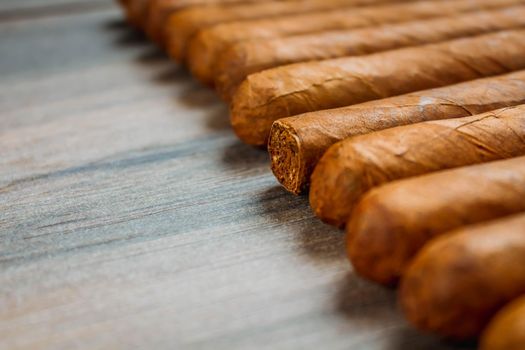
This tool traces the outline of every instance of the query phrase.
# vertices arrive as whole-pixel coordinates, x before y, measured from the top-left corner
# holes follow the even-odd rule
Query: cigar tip
[[[195,77],[205,85],[213,86],[214,82],[213,77],[213,38],[209,38],[209,32],[205,29],[198,32],[189,42],[187,50],[187,60],[188,68]]]
[[[428,255],[428,248],[432,248],[435,245],[431,244],[426,250],[421,251],[411,263],[409,267],[405,272],[399,286],[399,291],[398,296],[400,308],[408,321],[417,328],[424,331],[439,331],[441,335],[444,331],[443,326],[446,320],[450,320],[450,313],[455,311],[446,311],[450,306],[452,300],[445,295],[451,295],[446,292],[436,291],[428,282],[430,278],[435,281],[436,285],[441,287],[442,283],[448,284],[452,281],[442,281],[443,274],[438,271],[439,267],[435,267],[427,262],[433,260],[432,255]],[[441,313],[436,312],[436,307],[445,310]],[[455,285],[450,284],[450,289],[457,289]],[[448,316],[444,317],[445,312]]]
[[[232,98],[242,81],[248,75],[243,71],[247,61],[246,53],[242,50],[242,46],[238,43],[231,46],[219,55],[215,69],[215,85],[218,93],[224,101],[231,102]]]
[[[251,129],[249,126],[250,123],[247,121],[246,112],[247,108],[249,110],[245,96],[249,92],[243,92],[249,90],[247,86],[242,85],[237,92],[232,98],[230,105],[230,123],[235,133],[240,140],[247,144],[251,144]]]
[[[266,146],[270,130],[271,124],[265,116],[264,111],[260,111],[256,105],[254,107],[253,97],[254,93],[249,79],[246,79],[241,85],[234,95],[230,107],[230,121],[233,129],[237,136],[245,143],[255,146]]]
[[[355,151],[351,142],[347,144],[343,141],[331,146],[317,164],[311,176],[309,198],[310,204],[316,215],[323,221],[331,225],[344,228],[357,201],[363,193],[363,171],[362,166],[359,161],[354,162]]]
[[[476,265],[475,261],[472,257],[472,253],[462,242],[463,238],[459,232],[438,237],[422,249],[411,262],[403,275],[399,290],[399,304],[407,320],[420,330],[435,332],[452,339],[464,340],[469,338],[479,331],[479,325],[483,318],[479,318],[476,322],[457,323],[463,318],[462,313],[458,311],[456,302],[458,298],[462,298],[461,294],[470,295],[475,291],[470,287],[472,280],[467,277],[475,275],[481,266]]]
[[[360,276],[383,285],[393,287],[398,284],[400,275],[401,268],[400,264],[404,262],[400,260],[395,251],[399,245],[396,236],[395,223],[391,222],[393,217],[395,222],[396,213],[383,204],[381,194],[373,190],[364,196],[354,209],[346,226],[346,247],[347,255],[355,270]]]
[[[479,342],[481,350],[494,350],[515,349],[520,347],[520,344],[524,344],[525,337],[523,315],[525,315],[525,296],[521,296],[510,302],[500,311],[492,319],[483,333]]]
[[[177,12],[183,11],[185,7],[179,7],[172,2],[166,1],[151,1],[149,13],[147,19],[147,27],[148,33],[154,42],[163,48],[167,45],[165,44],[166,38],[166,33],[169,27],[167,25],[169,22],[170,16]]]
[[[278,181],[290,192],[297,195],[301,193],[305,190],[305,171],[303,162],[301,160],[301,144],[298,136],[293,128],[280,121],[277,121],[273,123],[270,133],[268,144],[268,149],[271,161],[271,168]]]
[[[188,38],[189,38],[194,30],[191,19],[191,15],[189,18],[185,17],[185,12],[188,10],[181,10],[170,15],[165,25],[164,34],[166,49],[170,57],[180,62],[184,61],[186,55],[187,43]]]
[[[157,27],[158,23],[157,23],[151,18],[154,17],[153,12],[153,11],[157,10],[155,9],[153,4],[151,4],[148,12],[145,19],[144,30],[147,35],[153,42],[157,43],[156,30],[158,29]]]

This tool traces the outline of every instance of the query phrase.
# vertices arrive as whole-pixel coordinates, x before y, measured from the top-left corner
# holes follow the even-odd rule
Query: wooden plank
[[[0,75],[0,304],[0,349],[188,348],[197,349],[451,349],[455,348],[411,330],[395,306],[395,293],[367,283],[353,274],[344,256],[341,232],[324,225],[312,216],[306,198],[288,195],[277,184],[269,171],[267,153],[239,144],[229,128],[226,108],[213,93],[192,81],[187,73],[122,25],[119,12],[114,10],[31,20],[0,23]]]

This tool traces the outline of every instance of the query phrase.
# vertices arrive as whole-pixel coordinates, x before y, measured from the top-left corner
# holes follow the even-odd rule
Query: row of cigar
[[[452,339],[480,339],[482,349],[525,349],[525,0],[120,0],[130,22],[166,50],[175,61],[186,65],[197,79],[214,88],[230,106],[232,127],[241,140],[253,146],[268,146],[274,175],[287,190],[297,195],[309,191],[310,204],[319,219],[346,230],[348,256],[358,274],[383,285],[399,286],[399,301],[408,319],[417,327]]]

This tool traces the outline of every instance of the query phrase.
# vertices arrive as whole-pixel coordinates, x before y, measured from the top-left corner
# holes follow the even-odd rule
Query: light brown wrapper
[[[197,49],[193,55],[190,46],[189,57],[190,66],[203,66],[193,71],[202,71],[201,79],[206,81],[214,77],[216,89],[224,100],[229,101],[241,82],[250,74],[287,64],[349,56],[357,56],[410,46],[414,46],[448,40],[461,37],[483,34],[493,31],[516,28],[525,26],[525,6],[516,6],[489,11],[479,11],[442,18],[404,22],[399,24],[367,27],[362,29],[329,31],[269,39],[254,39],[242,41],[230,46],[218,56],[205,60],[207,49]],[[192,42],[192,46],[207,31],[214,32],[216,28],[201,32]],[[199,57],[192,60],[193,56]],[[227,38],[233,38],[232,34]]]
[[[221,23],[240,21],[279,16],[316,11],[335,9],[347,4],[362,3],[373,3],[379,1],[393,1],[391,0],[312,0],[280,1],[269,1],[253,4],[240,4],[225,6],[196,6],[185,10],[179,11],[170,15],[164,29],[164,33],[166,40],[166,45],[169,55],[179,61],[185,61],[188,44],[190,40],[200,30]]]
[[[321,11],[302,11],[312,13],[299,15],[295,13],[289,15],[248,21],[226,23],[201,30],[188,44],[188,57],[187,61],[191,71],[201,82],[212,85],[214,81],[216,68],[221,60],[220,55],[233,44],[247,40],[277,38],[306,33],[317,32],[328,30],[362,27],[383,23],[398,22],[419,18],[437,17],[443,15],[443,8],[457,8],[461,11],[474,9],[472,1],[465,7],[466,2],[462,0],[458,3],[452,0],[440,1],[427,1],[404,4],[392,4],[404,2],[413,2],[413,0],[376,0],[372,1],[355,0],[345,3],[345,7],[339,6],[332,6],[332,12],[329,7]],[[492,6],[502,7],[494,4],[494,0],[482,0],[481,7],[487,2]],[[364,5],[378,5],[369,7],[357,8]],[[504,0],[514,2],[521,0]]]
[[[307,190],[313,169],[324,152],[333,144],[346,138],[388,128],[425,121],[462,117],[473,115],[504,107],[525,104],[525,70],[505,75],[475,80],[458,84],[364,103],[347,107],[313,112],[281,119],[275,122],[272,127],[268,144],[273,173],[282,185],[289,191],[295,194],[299,194]]]
[[[345,106],[420,90],[448,85],[464,81],[501,74],[525,68],[525,30],[507,31],[448,41],[441,43],[401,49],[363,56],[293,64],[272,69],[250,75],[241,85],[234,96],[231,105],[231,123],[235,132],[244,142],[254,145],[266,145],[272,123],[277,119],[312,111]]]
[[[366,278],[385,285],[395,285],[416,253],[430,240],[451,230],[462,226],[491,220],[525,211],[525,156],[453,169],[389,183],[371,190],[361,200],[356,207],[346,227],[347,251],[355,271]]]
[[[500,311],[496,315],[483,333],[480,343],[480,350],[521,350],[525,349],[525,296],[521,296],[507,305]],[[525,295],[525,290],[523,294]]]
[[[469,117],[425,122],[392,128],[350,138],[332,145],[318,163],[311,177],[310,203],[316,215],[324,221],[343,228],[357,202],[364,193],[376,186],[395,180],[462,166],[525,155],[525,105],[519,105]]]
[[[145,15],[144,25],[144,29],[150,38],[158,44],[164,46],[164,29],[170,15],[185,8],[193,6],[210,5],[222,5],[246,3],[258,3],[271,0],[150,0],[148,8]]]
[[[472,339],[477,337],[496,312],[507,303],[525,292],[525,215],[520,215],[474,226],[470,226],[449,233],[430,242],[418,255],[410,266],[402,281],[399,296],[402,307],[406,316],[417,328],[443,336],[458,339]]]

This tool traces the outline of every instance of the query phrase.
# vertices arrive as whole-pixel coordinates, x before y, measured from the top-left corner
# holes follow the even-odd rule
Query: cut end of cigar
[[[303,192],[306,188],[305,182],[304,165],[301,160],[300,144],[300,140],[294,129],[279,121],[273,123],[268,144],[268,149],[271,159],[271,168],[275,176],[282,185],[290,192],[297,195]]]

